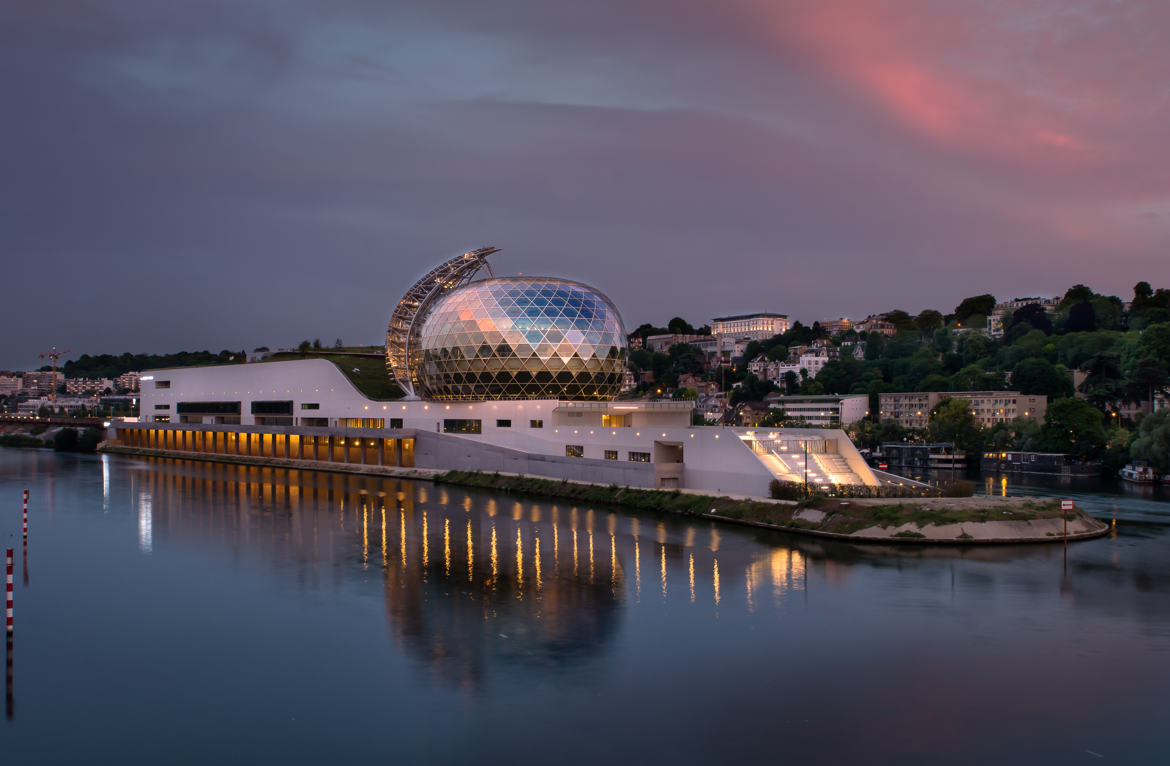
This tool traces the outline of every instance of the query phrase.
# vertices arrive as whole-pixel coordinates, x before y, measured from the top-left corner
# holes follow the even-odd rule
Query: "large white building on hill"
[[[468,252],[434,269],[407,292],[391,319],[387,345],[388,371],[411,396],[395,401],[370,400],[330,360],[314,359],[144,371],[141,376],[141,422],[115,424],[117,442],[126,447],[248,460],[281,460],[358,465],[472,470],[564,478],[635,487],[689,488],[711,492],[766,496],[772,479],[826,486],[880,484],[843,431],[824,429],[754,429],[692,426],[692,401],[616,401],[625,371],[625,332],[614,304],[593,288],[565,280],[528,277],[471,281],[494,249]]]

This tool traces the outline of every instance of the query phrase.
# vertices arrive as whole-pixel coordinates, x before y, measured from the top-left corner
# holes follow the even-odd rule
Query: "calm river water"
[[[176,461],[0,449],[0,533],[16,551],[15,628],[4,721],[0,722],[0,762],[9,763],[531,763],[1032,763],[1163,762],[1170,750],[1170,507],[1159,498],[1060,490],[1115,527],[1110,537],[1069,546],[938,549],[849,546],[742,529],[399,481]],[[23,552],[19,532],[20,492],[31,490],[29,542]]]

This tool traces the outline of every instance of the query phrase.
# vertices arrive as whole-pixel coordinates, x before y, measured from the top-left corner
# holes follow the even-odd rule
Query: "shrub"
[[[53,436],[53,448],[57,451],[77,451],[79,444],[79,436],[77,430],[73,428],[62,428]]]
[[[791,500],[803,500],[810,495],[806,484],[790,482],[783,482],[777,479],[772,479],[769,484],[769,489],[770,497],[774,499]]]
[[[101,429],[95,428],[86,428],[80,437],[77,447],[79,451],[89,453],[95,452],[98,445],[102,440],[103,433]]]
[[[940,485],[940,489],[944,497],[971,497],[974,493],[974,483],[968,480],[956,480]]]

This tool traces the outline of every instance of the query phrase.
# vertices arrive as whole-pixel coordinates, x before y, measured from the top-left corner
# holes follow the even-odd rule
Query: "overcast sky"
[[[451,0],[116,2],[9,0],[0,11],[0,241],[4,257],[0,368],[32,368],[50,345],[94,354],[293,345],[304,338],[380,344],[393,304],[432,265],[464,250],[491,244],[496,274],[548,274],[586,281],[614,298],[628,328],[680,315],[699,325],[718,314],[776,310],[805,321],[890,310],[952,309],[965,295],[1056,295],[1075,282],[1128,298],[1139,279],[1170,287],[1170,2],[866,0],[592,0],[588,2]]]

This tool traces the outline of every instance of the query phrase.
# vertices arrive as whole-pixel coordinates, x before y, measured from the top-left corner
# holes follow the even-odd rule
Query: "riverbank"
[[[1076,509],[1068,513],[1067,532],[1057,499],[1037,498],[968,497],[964,498],[844,499],[817,497],[800,502],[728,495],[712,496],[692,490],[655,490],[517,475],[353,464],[275,458],[179,452],[130,447],[105,442],[98,451],[117,454],[412,479],[591,504],[605,504],[753,526],[792,533],[857,542],[927,544],[1041,543],[1090,539],[1108,533],[1109,526]]]
[[[861,499],[814,498],[800,502],[729,496],[712,496],[684,490],[670,491],[621,487],[511,475],[451,471],[433,476],[434,482],[586,503],[608,504],[748,525],[788,532],[858,542],[933,544],[1044,543],[1090,539],[1108,533],[1108,525],[1077,509],[1062,516],[1058,499],[979,497],[955,498]]]

